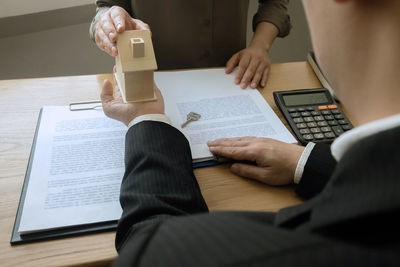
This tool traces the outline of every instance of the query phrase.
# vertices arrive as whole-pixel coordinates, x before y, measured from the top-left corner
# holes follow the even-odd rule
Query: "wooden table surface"
[[[40,108],[46,105],[67,105],[72,102],[79,102],[99,99],[99,85],[105,77],[111,77],[110,74],[98,75],[14,80],[6,80],[0,81],[0,209],[0,266],[63,266],[67,265],[102,266],[107,266],[117,254],[114,247],[115,232],[108,232],[14,246],[9,243],[25,174]],[[277,187],[270,187],[257,182],[241,178],[231,173],[227,164],[218,166],[196,169],[195,173],[206,201],[211,211],[222,210],[241,210],[274,211],[287,206],[301,203],[301,199],[295,195],[293,186]],[[321,85],[307,62],[296,62],[292,63],[273,64],[266,88],[259,90],[282,120],[282,117],[273,100],[272,92],[278,90],[302,89],[307,88],[320,88]]]

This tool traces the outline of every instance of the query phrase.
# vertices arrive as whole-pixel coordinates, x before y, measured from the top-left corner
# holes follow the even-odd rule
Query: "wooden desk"
[[[10,247],[9,243],[31,147],[40,108],[45,105],[67,105],[71,102],[76,102],[99,99],[99,88],[98,83],[108,75],[89,76],[82,76],[36,79],[12,80],[0,81],[0,195],[0,266],[41,266],[84,265],[107,266],[117,254],[114,247],[115,232],[109,232],[35,243]],[[274,211],[287,206],[302,202],[295,194],[292,186],[282,187],[270,187],[254,181],[244,179],[231,174],[226,164],[220,166],[196,169],[195,174],[210,210],[245,210]],[[260,91],[277,114],[282,118],[273,100],[272,91],[279,90],[310,88],[317,88],[321,86],[308,64],[304,61],[295,63],[273,64],[267,87]]]

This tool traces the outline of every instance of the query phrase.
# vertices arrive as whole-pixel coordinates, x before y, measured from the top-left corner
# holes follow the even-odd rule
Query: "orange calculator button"
[[[328,108],[328,106],[318,106],[318,110],[327,110]]]
[[[329,104],[328,109],[337,109],[338,108],[337,105],[330,105]]]

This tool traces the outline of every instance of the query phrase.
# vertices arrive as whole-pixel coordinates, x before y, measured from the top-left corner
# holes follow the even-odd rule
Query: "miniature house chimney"
[[[145,56],[145,44],[143,38],[131,38],[131,42],[132,52],[133,58],[140,58]]]

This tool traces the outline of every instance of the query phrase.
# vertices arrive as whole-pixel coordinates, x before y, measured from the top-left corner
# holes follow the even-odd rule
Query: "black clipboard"
[[[11,239],[10,241],[11,245],[15,245],[27,243],[32,242],[42,241],[60,238],[86,234],[102,232],[107,231],[111,231],[116,229],[118,221],[117,220],[89,224],[67,227],[60,228],[47,231],[42,231],[28,234],[20,235],[18,231],[19,227],[26,194],[31,172],[32,163],[34,158],[37,138],[42,116],[42,110],[41,108],[39,115],[34,137],[26,172],[17,212],[14,223]]]

